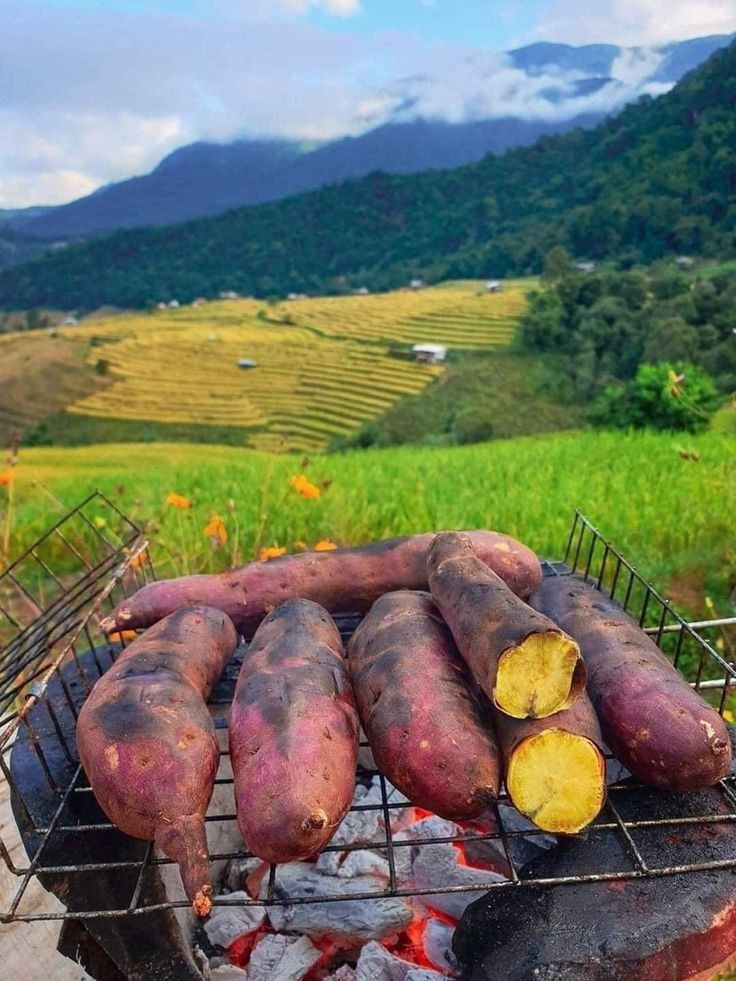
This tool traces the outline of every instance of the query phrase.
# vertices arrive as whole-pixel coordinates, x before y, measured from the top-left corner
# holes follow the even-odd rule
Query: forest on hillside
[[[340,293],[365,285],[375,291],[398,287],[417,275],[429,280],[538,272],[550,248],[563,245],[572,255],[592,259],[613,258],[625,268],[676,253],[724,257],[736,256],[736,43],[718,53],[665,96],[644,99],[594,129],[543,139],[535,145],[451,171],[432,171],[407,177],[378,174],[271,204],[235,210],[216,217],[175,226],[124,232],[59,251],[0,274],[0,305],[8,309],[47,306],[86,310],[105,304],[139,308],[174,297],[182,302],[228,290],[260,296],[283,295],[289,292]]]

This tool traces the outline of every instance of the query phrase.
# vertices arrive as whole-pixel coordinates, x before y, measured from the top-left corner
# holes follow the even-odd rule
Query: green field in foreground
[[[515,534],[545,556],[561,557],[575,506],[579,508],[650,577],[679,603],[697,612],[706,594],[725,610],[736,567],[736,441],[727,435],[712,432],[701,436],[585,432],[559,434],[453,448],[400,448],[304,458],[294,455],[276,457],[231,447],[172,445],[107,445],[74,449],[42,448],[23,450],[17,468],[10,531],[10,555],[18,554],[67,507],[97,487],[104,491],[151,536],[153,561],[160,576],[196,571],[216,571],[252,558],[265,546],[279,546],[291,552],[325,539],[342,544],[440,528],[489,527]],[[289,480],[303,473],[321,494],[312,499],[301,496]],[[165,503],[170,492],[186,497],[191,506],[184,509]],[[213,515],[220,517],[227,540],[207,529]],[[0,522],[6,521],[7,487],[0,487]]]

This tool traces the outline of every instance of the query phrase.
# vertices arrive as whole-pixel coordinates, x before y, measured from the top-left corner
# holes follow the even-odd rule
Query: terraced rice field
[[[345,435],[407,395],[419,393],[443,369],[391,356],[390,348],[430,340],[456,349],[487,348],[508,343],[525,304],[524,288],[518,284],[497,295],[479,295],[477,284],[361,297],[305,299],[268,307],[255,300],[221,302],[146,315],[122,316],[69,330],[76,338],[88,333],[97,339],[89,359],[109,362],[109,385],[73,402],[67,409],[74,414],[100,418],[239,427],[248,446],[263,450],[314,451],[325,447],[330,437]],[[236,366],[239,357],[256,360],[257,367],[246,371]]]

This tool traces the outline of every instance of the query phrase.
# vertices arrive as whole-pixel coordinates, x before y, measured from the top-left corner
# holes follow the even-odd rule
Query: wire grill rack
[[[127,643],[124,635],[105,640],[98,627],[100,617],[154,575],[147,544],[139,529],[105,496],[96,492],[62,519],[0,577],[0,735],[0,766],[10,789],[13,808],[30,860],[22,868],[13,863],[6,843],[0,837],[0,853],[18,884],[7,908],[0,911],[0,922],[58,919],[107,920],[187,907],[187,901],[145,888],[146,878],[170,863],[149,844],[124,837],[107,820],[94,799],[76,755],[74,724],[81,704],[94,683]],[[632,789],[632,780],[610,783],[607,805],[593,827],[594,836],[615,836],[620,858],[609,864],[599,862],[575,876],[532,878],[515,859],[514,839],[543,833],[509,827],[502,795],[495,809],[495,821],[486,834],[469,825],[460,835],[412,841],[396,840],[391,817],[408,805],[375,770],[359,766],[358,779],[365,784],[377,777],[381,792],[380,803],[357,803],[353,810],[377,812],[379,819],[375,840],[329,846],[325,851],[380,850],[391,869],[388,885],[349,896],[350,900],[426,895],[655,877],[736,868],[736,844],[732,856],[718,857],[701,850],[670,852],[666,846],[672,835],[697,827],[736,823],[736,786],[731,775],[706,795],[699,812],[683,814],[676,795],[647,791],[654,802],[649,814],[630,814],[624,795]],[[736,667],[718,648],[718,638],[735,620],[712,620],[689,624],[583,514],[576,510],[562,561],[543,560],[544,576],[580,574],[606,594],[615,597],[656,641],[696,690],[724,713],[730,688],[736,684]],[[417,888],[402,880],[398,856],[402,848],[494,841],[508,862],[510,879]],[[91,900],[61,912],[38,912],[24,907],[24,896],[34,876],[59,895],[85,891],[84,883],[103,880],[113,884],[104,904]],[[223,749],[215,795],[206,819],[211,838],[236,841],[229,758]],[[286,896],[280,887],[278,866],[269,867],[262,906],[346,901],[346,894]],[[224,735],[227,712],[243,651],[242,645],[212,696],[214,721]],[[213,863],[250,857],[241,846],[211,851]],[[336,618],[346,640],[360,621],[359,614]],[[251,905],[222,897],[215,899],[216,905]],[[662,860],[674,853],[677,865]]]

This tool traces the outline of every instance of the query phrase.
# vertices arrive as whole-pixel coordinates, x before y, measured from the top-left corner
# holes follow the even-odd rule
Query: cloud
[[[712,34],[730,33],[736,30],[736,3],[732,0],[598,0],[594,3],[583,4],[578,0],[554,0],[536,30],[537,37],[571,43],[586,43],[603,42],[636,46],[658,44]]]

